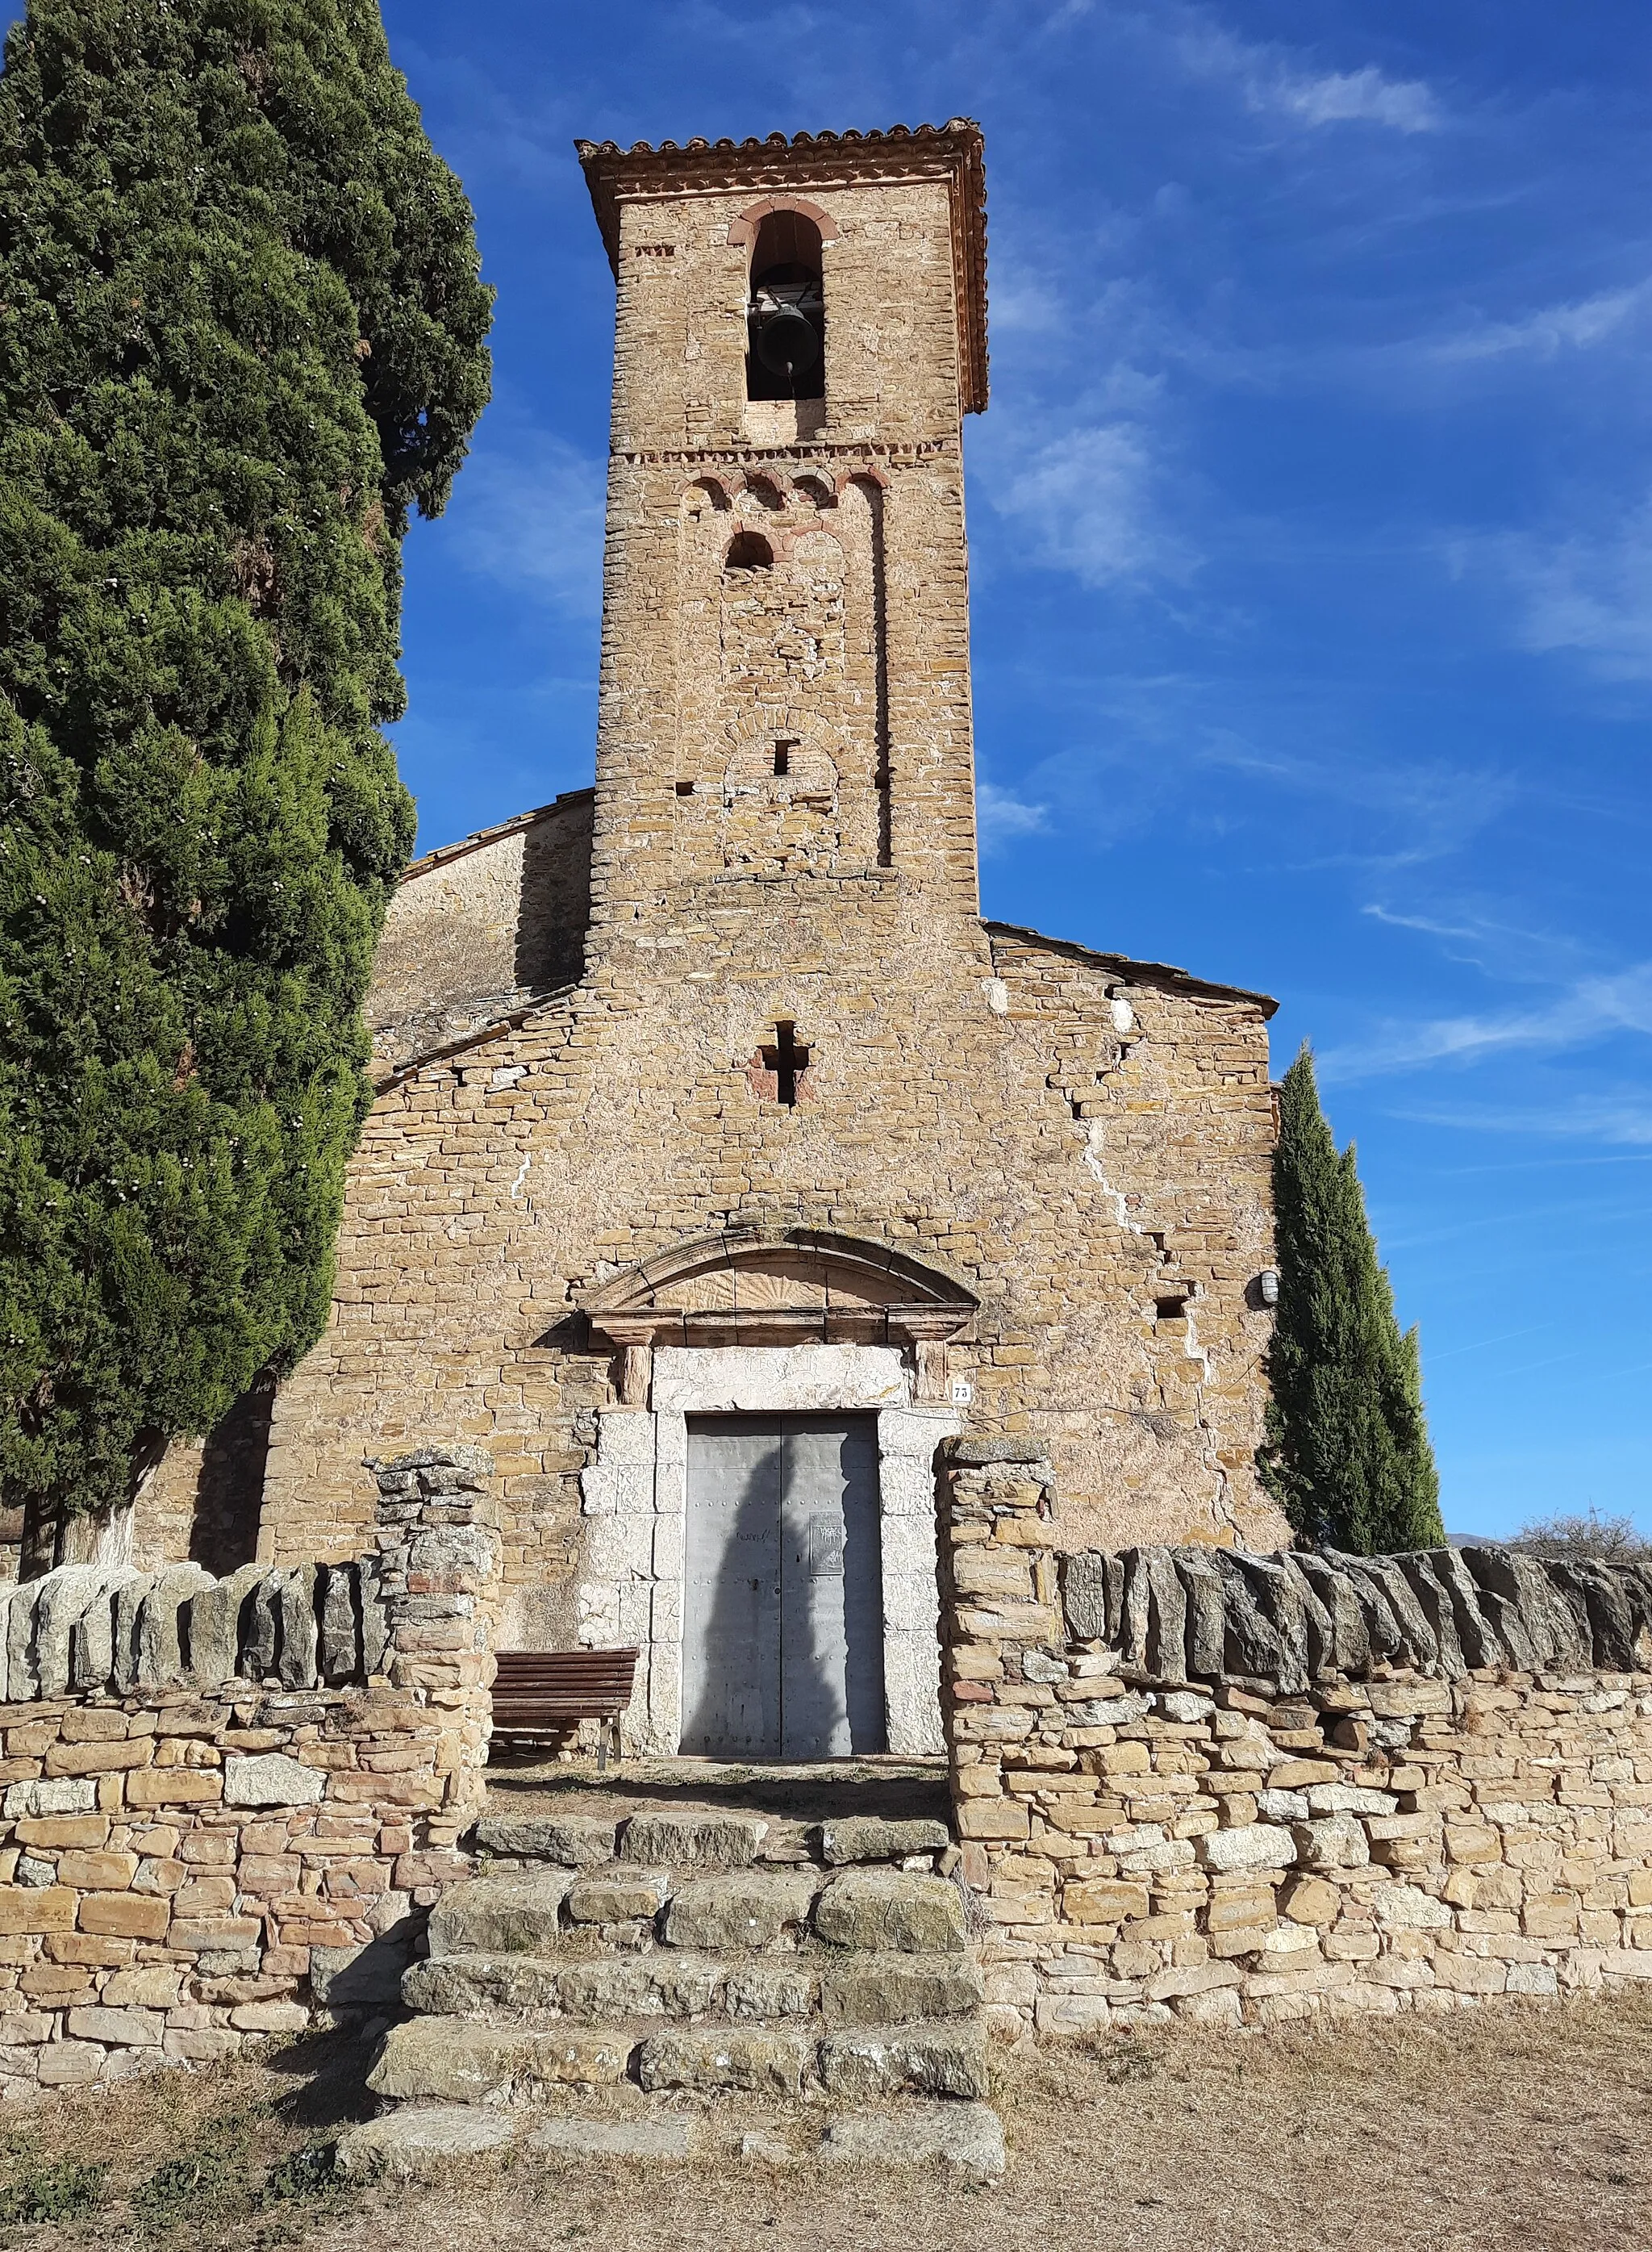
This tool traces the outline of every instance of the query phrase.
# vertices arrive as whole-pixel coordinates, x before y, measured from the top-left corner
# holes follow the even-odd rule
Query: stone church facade
[[[263,1460],[255,1545],[261,1559],[348,1558],[372,1542],[375,1459],[427,1441],[485,1444],[497,1463],[509,1589],[504,1641],[538,1649],[636,1643],[643,1655],[628,1733],[635,1746],[717,1748],[714,1620],[744,1646],[769,1630],[732,1602],[769,1478],[858,1482],[870,1517],[810,1518],[788,1552],[803,1608],[785,1634],[816,1637],[852,1563],[860,1592],[829,1627],[850,1698],[882,1705],[854,1748],[938,1748],[934,1451],[956,1430],[1043,1439],[1063,1498],[1055,1546],[1191,1541],[1270,1548],[1285,1536],[1253,1468],[1265,1395],[1273,1117],[1263,997],[982,919],[975,853],[961,418],[986,405],[983,181],[979,131],[961,120],[938,129],[580,152],[618,292],[595,786],[426,857],[407,872],[388,922],[370,1004],[378,1095],[351,1173],[330,1330],[255,1418]],[[140,1506],[138,1553],[200,1553],[214,1537],[200,1449],[177,1449]],[[760,365],[760,318],[774,310],[824,340],[813,371]]]

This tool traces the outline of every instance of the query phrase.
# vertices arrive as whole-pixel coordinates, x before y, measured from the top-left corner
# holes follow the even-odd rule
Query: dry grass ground
[[[331,2179],[326,2151],[339,2125],[365,2112],[359,2053],[338,2038],[302,2042],[212,2075],[166,2074],[101,2096],[57,2096],[10,2117],[0,2158],[0,2242],[33,2252],[185,2247],[191,2252],[407,2252],[407,2247],[517,2252],[580,2244],[641,2252],[754,2245],[773,2252],[847,2252],[920,2246],[931,2252],[1642,2252],[1652,2244],[1652,1998],[1636,1998],[1250,2037],[1198,2031],[1004,2060],[998,2100],[1010,2135],[1010,2172],[990,2188],[806,2163],[786,2169],[732,2159],[669,2168],[522,2157],[500,2165],[471,2163],[442,2188],[357,2192]]]

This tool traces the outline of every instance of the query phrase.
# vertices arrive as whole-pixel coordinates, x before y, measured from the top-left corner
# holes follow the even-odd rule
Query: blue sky
[[[1652,716],[1652,17],[1624,0],[1567,10],[1517,0],[1128,8],[1097,0],[579,5],[389,0],[392,46],[475,205],[488,275],[499,288],[496,395],[447,518],[409,540],[406,658],[413,705],[397,740],[427,847],[588,781],[591,772],[612,287],[570,143],[980,118],[988,139],[992,407],[967,430],[986,911],[1279,995],[1275,1071],[1311,1038],[1337,1136],[1352,1137],[1404,1321],[1417,1321],[1449,1526],[1498,1533],[1559,1506],[1630,1510],[1652,1532],[1652,928],[1648,725]]]

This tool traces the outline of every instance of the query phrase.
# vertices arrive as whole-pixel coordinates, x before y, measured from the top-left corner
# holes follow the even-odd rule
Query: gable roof
[[[1177,967],[1096,950],[1076,942],[1054,938],[1031,928],[983,919],[983,927],[989,935],[1023,941],[1063,956],[1093,965],[1131,982],[1156,984],[1170,991],[1191,996],[1246,1002],[1257,1005],[1266,1020],[1273,1017],[1281,1004],[1274,997],[1261,992],[1201,979]]]

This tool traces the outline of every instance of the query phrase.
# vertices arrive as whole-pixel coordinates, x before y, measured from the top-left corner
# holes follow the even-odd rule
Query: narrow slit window
[[[783,778],[788,776],[790,770],[790,752],[797,747],[794,740],[783,740],[776,741],[774,756],[774,773],[776,777]]]

